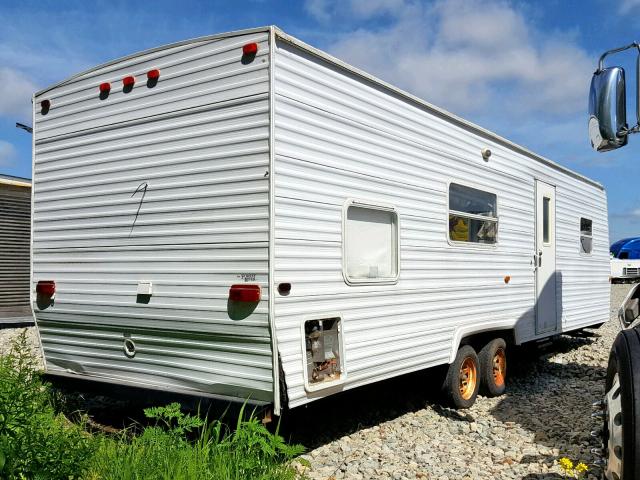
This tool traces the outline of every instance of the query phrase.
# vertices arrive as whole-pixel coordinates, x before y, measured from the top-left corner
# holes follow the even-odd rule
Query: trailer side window
[[[588,254],[592,252],[593,237],[592,236],[592,220],[585,218],[580,218],[580,244],[581,252]]]
[[[495,244],[497,239],[498,220],[497,215],[497,198],[495,194],[462,185],[451,183],[449,187],[449,237],[451,241],[487,244]]]
[[[396,211],[391,208],[351,203],[346,210],[344,222],[344,245],[343,249],[345,276],[347,283],[393,282],[397,280],[399,272],[399,255],[398,248],[399,244],[398,217]]]
[[[550,203],[551,199],[548,197],[543,197],[543,244],[550,244]]]

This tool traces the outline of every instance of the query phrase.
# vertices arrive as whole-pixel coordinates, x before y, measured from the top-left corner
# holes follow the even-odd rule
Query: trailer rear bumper
[[[174,400],[179,396],[186,402],[193,402],[198,403],[198,399],[204,399],[237,404],[246,404],[258,407],[266,407],[272,403],[267,401],[212,393],[195,390],[178,388],[123,380],[119,378],[109,378],[93,375],[72,373],[57,371],[47,371],[44,376],[46,380],[56,385],[83,391],[99,393],[111,397],[148,400],[152,397],[151,392],[161,392],[155,399],[154,403],[160,403],[166,400]]]

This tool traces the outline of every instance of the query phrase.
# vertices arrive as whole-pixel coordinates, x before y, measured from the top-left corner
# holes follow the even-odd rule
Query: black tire
[[[469,345],[464,345],[458,351],[455,360],[449,366],[443,385],[443,393],[448,404],[457,409],[465,409],[471,407],[474,403],[477,397],[480,381],[479,374],[480,370],[478,357],[474,349]],[[468,387],[463,395],[461,388],[462,379],[461,374],[461,370],[464,364],[474,369],[473,378],[470,374],[466,383]]]
[[[506,367],[507,369],[506,358],[507,346],[505,340],[501,338],[495,338],[485,345],[479,353],[480,377],[480,392],[484,395],[490,397],[494,397],[502,395],[505,391],[506,387]],[[499,366],[496,362],[503,362]],[[497,359],[496,356],[501,356],[501,359]]]
[[[616,338],[610,353],[606,379],[606,391],[609,392],[614,382],[615,375],[618,374],[620,389],[622,424],[622,476],[623,480],[636,478],[640,473],[640,418],[637,417],[640,413],[640,332],[635,329],[621,331]],[[608,440],[608,430],[607,419],[605,418],[604,430],[605,434],[604,442],[606,447]]]

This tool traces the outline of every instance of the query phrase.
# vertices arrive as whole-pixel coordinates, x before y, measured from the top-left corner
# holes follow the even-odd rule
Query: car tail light
[[[237,284],[231,286],[229,293],[229,298],[231,301],[256,303],[260,301],[261,295],[261,289],[259,285],[247,284]]]
[[[258,46],[257,43],[250,43],[243,46],[243,55],[247,55],[247,56],[256,54],[258,50]]]
[[[135,83],[135,77],[132,75],[131,75],[123,78],[122,82],[124,87],[133,87],[133,86]]]
[[[36,288],[36,292],[44,296],[51,297],[55,294],[56,286],[54,281],[38,281]]]
[[[105,82],[100,84],[99,89],[100,93],[104,94],[109,93],[111,88],[111,84],[109,82]]]
[[[160,75],[160,70],[156,69],[154,69],[147,72],[147,78],[150,80],[158,80]]]

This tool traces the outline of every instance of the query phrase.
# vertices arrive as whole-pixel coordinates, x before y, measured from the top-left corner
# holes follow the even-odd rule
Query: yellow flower
[[[580,474],[588,471],[588,466],[585,464],[581,462],[575,467],[576,472],[577,472]]]
[[[559,463],[561,468],[567,473],[573,470],[574,466],[572,461],[568,458],[564,457],[559,459]]]
[[[570,459],[566,457],[561,457],[558,462],[565,476],[578,479],[579,478],[583,478],[584,474],[588,471],[588,467],[584,462],[580,462],[575,465]]]

